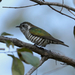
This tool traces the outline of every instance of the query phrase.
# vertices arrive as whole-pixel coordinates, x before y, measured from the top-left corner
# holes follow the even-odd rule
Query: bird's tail
[[[60,44],[63,45],[67,47],[69,47],[69,46],[63,43]]]
[[[56,44],[60,44],[65,46],[68,47],[70,47],[68,45],[64,44],[64,42],[56,39],[55,42],[56,40]]]

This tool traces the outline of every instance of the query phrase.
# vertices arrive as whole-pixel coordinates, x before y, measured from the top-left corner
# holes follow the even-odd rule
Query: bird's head
[[[21,28],[19,29],[23,32],[24,32],[28,30],[33,27],[35,26],[28,22],[23,22],[18,26],[15,27]]]

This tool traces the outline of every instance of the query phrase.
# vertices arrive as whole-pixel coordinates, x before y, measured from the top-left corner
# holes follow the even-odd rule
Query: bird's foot
[[[38,48],[43,49],[45,48],[40,47],[35,44],[33,45],[37,47]]]

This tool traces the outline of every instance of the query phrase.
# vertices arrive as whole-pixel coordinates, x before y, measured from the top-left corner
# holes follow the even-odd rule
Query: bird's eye
[[[22,25],[23,28],[28,29],[28,26],[26,25]]]
[[[23,27],[25,26],[23,25],[22,25]]]

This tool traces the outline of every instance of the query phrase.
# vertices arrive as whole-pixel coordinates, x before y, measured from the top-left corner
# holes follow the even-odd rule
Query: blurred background
[[[2,2],[0,4],[0,35],[2,32],[6,32],[15,35],[13,36],[9,36],[12,38],[16,38],[23,41],[33,44],[34,43],[32,43],[26,39],[19,29],[16,28],[16,26],[25,21],[29,22],[45,30],[53,36],[53,37],[58,39],[64,42],[65,42],[65,44],[69,45],[69,48],[61,45],[55,45],[51,44],[46,46],[45,49],[51,50],[61,54],[69,57],[75,59],[75,41],[73,33],[73,28],[75,24],[75,21],[72,19],[62,15],[49,8],[48,6],[42,5],[44,6],[40,5],[42,6],[39,5],[26,8],[17,9],[7,8],[1,8],[4,6],[10,7],[8,6],[15,7],[26,6],[30,5],[35,4],[35,3],[28,0],[2,0]],[[69,66],[63,67],[65,68],[58,69],[58,67],[62,67],[61,62],[58,62],[57,60],[57,64],[56,66],[55,60],[49,59],[49,60],[45,62],[42,66],[38,68],[37,73],[37,75],[75,75],[75,69],[73,67]],[[0,75],[12,75],[11,67],[12,65],[12,58],[8,56],[7,57],[7,53],[0,53]],[[64,0],[64,4],[65,4],[74,8],[75,8],[73,1],[74,2],[73,0]],[[12,50],[10,51],[14,51],[16,50],[16,46],[13,50],[11,46],[9,50],[4,43],[0,43],[0,48],[5,48],[5,51]],[[27,73],[32,66],[30,65],[28,65],[24,63],[25,67],[25,73]],[[65,9],[62,10],[64,11],[61,11],[69,15],[75,17],[72,14]],[[50,1],[50,2],[55,2],[62,3],[62,0],[51,0]],[[35,53],[34,54],[34,55],[39,57],[40,59],[40,55],[39,55]],[[61,8],[57,7],[55,7],[56,9],[61,10]],[[17,54],[18,53],[14,53],[15,56],[18,57]],[[36,70],[35,72],[31,75],[35,75],[36,74]],[[48,0],[45,1],[49,1],[50,0]],[[2,51],[0,51],[0,52],[4,52]]]

